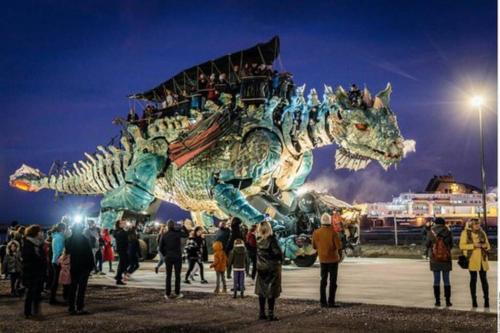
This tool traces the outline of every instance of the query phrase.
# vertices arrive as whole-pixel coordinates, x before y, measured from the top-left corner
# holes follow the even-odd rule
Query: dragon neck
[[[336,121],[337,118],[330,116],[332,112],[336,112],[336,106],[331,104],[327,100],[320,104],[305,103],[304,99],[294,102],[285,112],[283,116],[282,127],[282,134],[288,150],[294,155],[301,155],[316,148],[338,143],[338,137],[344,131],[340,121]]]

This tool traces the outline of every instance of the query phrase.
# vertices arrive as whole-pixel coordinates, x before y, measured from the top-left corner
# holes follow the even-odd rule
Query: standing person
[[[92,251],[94,259],[94,264],[93,268],[94,270],[94,274],[97,274],[98,272],[97,262],[96,262],[95,258],[99,248],[99,231],[95,224],[94,220],[89,220],[88,223],[88,227],[85,229],[84,234],[89,241]]]
[[[103,258],[104,242],[100,228],[96,228],[97,232],[98,242],[97,241],[98,247],[95,256],[96,274],[102,275],[106,275],[103,271]]]
[[[431,230],[431,225],[432,227],[431,221],[427,221],[422,228],[422,232],[423,246],[424,255],[423,255],[425,259],[429,259],[429,255],[430,249],[428,246],[427,237],[428,239],[428,234]]]
[[[50,293],[52,286],[54,275],[54,269],[52,264],[52,258],[53,254],[52,247],[52,235],[53,231],[52,229],[47,231],[47,235],[44,242],[43,248],[45,255],[45,260],[48,264],[46,266],[46,271],[43,290],[48,292]]]
[[[489,309],[489,286],[487,278],[487,271],[489,270],[488,253],[491,247],[486,233],[482,229],[479,220],[474,220],[467,223],[466,227],[461,233],[459,245],[464,254],[469,260],[468,268],[470,275],[470,290],[473,308],[478,307],[476,295],[477,275],[479,273],[484,299],[484,307]]]
[[[320,303],[321,307],[329,307],[334,308],[339,306],[335,302],[335,298],[337,286],[338,265],[341,259],[342,246],[338,233],[331,227],[331,217],[325,212],[321,217],[321,227],[315,230],[312,237],[312,246],[317,250],[321,268],[320,297]],[[327,302],[326,288],[329,281],[329,291],[328,300]]]
[[[219,294],[221,291],[220,286],[222,282],[223,288],[221,293],[227,293],[227,289],[225,276],[225,272],[227,264],[227,257],[224,251],[223,244],[219,241],[215,241],[212,246],[214,254],[213,258],[213,262],[209,267],[214,269],[216,273],[216,287],[214,291],[215,294]]]
[[[112,244],[112,239],[108,229],[104,228],[101,235],[104,244],[103,249],[103,260],[104,262],[108,261],[109,263],[109,272],[111,273],[115,272],[114,271],[112,267],[112,264],[114,260],[114,256]]]
[[[237,292],[239,291],[242,298],[244,297],[245,281],[245,272],[246,266],[247,256],[244,243],[242,239],[235,239],[233,249],[231,252],[228,263],[228,267],[233,267],[233,273],[234,278],[233,283],[233,298],[237,298]]]
[[[231,219],[230,230],[231,230],[230,235],[228,242],[226,246],[226,252],[228,256],[229,257],[234,245],[235,240],[238,239],[243,239],[241,228],[242,221],[238,217],[234,217]],[[232,268],[233,267],[229,266],[227,272],[227,279],[231,278],[231,274]]]
[[[255,280],[256,275],[257,257],[257,246],[256,237],[255,233],[256,233],[257,226],[255,223],[251,228],[247,235],[246,240],[247,249],[250,260],[252,267],[250,275],[253,281],[254,280]]]
[[[66,254],[66,250],[65,250],[58,260],[60,266],[59,283],[63,285],[63,288],[67,289],[69,292],[71,285],[71,270],[70,255]]]
[[[158,250],[159,260],[156,266],[155,267],[155,273],[158,274],[159,269],[165,262],[164,256],[160,250],[160,243],[161,239],[166,231],[167,227],[165,225],[161,225],[159,233],[157,237]]]
[[[160,240],[159,249],[165,260],[166,270],[166,282],[165,299],[174,298],[182,298],[183,296],[180,291],[181,272],[182,262],[182,254],[181,239],[186,237],[187,235],[185,227],[181,230],[176,229],[174,220],[167,220],[167,230],[163,234]],[[172,270],[174,270],[175,276],[175,294],[171,293]]]
[[[113,235],[115,239],[116,243],[116,250],[119,256],[119,261],[117,271],[115,278],[117,285],[123,285],[127,284],[123,282],[124,274],[126,273],[128,265],[128,234],[125,229],[126,225],[126,220],[118,220],[115,225],[115,229]]]
[[[224,250],[227,256],[228,254],[228,246],[230,235],[230,231],[227,227],[227,221],[223,220],[219,221],[218,229],[215,236],[215,241],[219,241],[223,244]]]
[[[451,299],[451,289],[449,276],[452,269],[451,249],[453,246],[453,237],[451,232],[445,224],[445,220],[442,218],[436,218],[433,226],[427,236],[427,247],[431,249],[430,262],[430,270],[433,271],[434,277],[434,285],[433,285],[435,300],[435,306],[441,306],[440,297],[440,281],[442,276],[444,287],[444,293],[447,307],[452,306]]]
[[[23,285],[27,288],[24,309],[24,314],[26,318],[39,315],[40,309],[39,304],[40,304],[43,281],[46,264],[45,257],[43,251],[43,233],[39,225],[32,225],[25,230],[25,238],[24,245],[22,248],[22,259],[23,263],[22,272]]]
[[[54,229],[52,233],[52,254],[51,263],[53,271],[51,284],[49,305],[50,304],[54,305],[63,304],[56,299],[58,286],[59,276],[61,268],[59,262],[59,258],[62,254],[65,246],[65,240],[66,224],[60,221]],[[68,293],[68,289],[63,287],[63,299],[67,300]]]
[[[203,241],[202,235],[203,231],[202,227],[197,226],[193,231],[188,240],[186,245],[186,249],[189,265],[188,270],[186,273],[184,282],[190,285],[189,277],[196,264],[198,264],[200,272],[201,282],[202,284],[206,284],[209,282],[205,280],[204,275],[203,264],[202,259],[203,255],[202,251]]]
[[[20,286],[20,279],[22,268],[21,256],[18,242],[12,239],[7,246],[6,254],[3,260],[2,264],[3,268],[2,270],[6,276],[8,275],[10,279],[11,285],[11,296],[18,296],[18,290]]]
[[[135,226],[128,231],[128,264],[127,273],[130,275],[134,273],[139,267],[139,259],[141,255],[140,249],[140,245]]]
[[[280,295],[281,291],[281,273],[283,254],[277,240],[273,234],[272,228],[269,222],[265,221],[258,225],[256,234],[257,238],[257,278],[255,286],[255,292],[259,297],[259,319],[264,320],[268,319],[272,321],[279,319],[274,315],[275,301]],[[266,299],[268,304],[268,316],[265,311]]]
[[[94,259],[94,254],[89,239],[83,234],[83,225],[78,223],[72,226],[72,235],[68,238],[66,243],[65,254],[70,256],[70,268],[71,282],[69,296],[69,305],[68,310],[71,315],[84,315],[89,313],[84,308],[84,300],[89,276],[95,264]]]

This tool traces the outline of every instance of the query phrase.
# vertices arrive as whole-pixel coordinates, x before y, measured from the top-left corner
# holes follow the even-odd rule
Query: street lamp
[[[482,112],[482,107],[484,103],[484,99],[481,95],[476,95],[471,98],[471,105],[478,111],[479,115],[480,140],[481,164],[481,174],[482,190],[483,212],[483,221],[486,232],[488,228],[487,223],[486,197],[486,177],[485,173],[484,150],[484,140]]]

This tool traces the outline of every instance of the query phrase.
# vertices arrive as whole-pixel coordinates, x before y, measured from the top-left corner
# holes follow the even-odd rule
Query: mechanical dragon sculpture
[[[305,181],[313,166],[313,150],[323,146],[337,144],[335,167],[356,170],[363,169],[374,159],[385,169],[401,161],[409,151],[414,150],[414,142],[402,138],[395,116],[390,107],[391,87],[389,83],[386,88],[373,97],[365,87],[360,102],[353,104],[344,88],[325,86],[322,101],[314,88],[305,98],[305,86],[297,87],[295,96],[288,100],[274,95],[259,105],[242,103],[239,95],[234,97],[227,93],[221,93],[218,104],[207,101],[204,111],[207,116],[198,115],[196,119],[189,116],[166,116],[156,119],[145,128],[129,123],[121,139],[121,146],[97,147],[99,153],[85,154],[88,159],[73,163],[73,169],[57,176],[46,176],[37,169],[22,165],[10,178],[11,186],[30,192],[48,189],[75,195],[102,195],[100,220],[103,226],[111,228],[126,210],[137,212],[145,211],[157,199],[173,203],[190,212],[198,224],[212,223],[212,216],[222,219],[232,216],[240,217],[247,224],[259,223],[269,212],[274,230],[280,235],[282,244],[287,247],[292,259],[299,248],[295,240],[298,233],[294,220],[274,209],[278,205],[289,207],[295,204],[296,191]],[[258,209],[251,204],[257,199],[260,203]],[[201,135],[210,139],[197,140]],[[191,142],[197,142],[196,146],[189,146]]]

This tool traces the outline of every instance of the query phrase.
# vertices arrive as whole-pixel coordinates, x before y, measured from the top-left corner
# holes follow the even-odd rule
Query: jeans
[[[102,253],[101,249],[98,249],[96,253],[95,253],[96,273],[98,272],[102,272],[103,260]]]
[[[480,272],[479,270],[479,275],[483,292],[483,294],[484,298],[489,300],[489,286],[487,278],[487,272],[485,271],[481,268]],[[472,297],[475,298],[476,296],[476,292],[477,278],[478,272],[476,271],[469,271],[470,275],[470,289]]]
[[[245,271],[233,271],[233,276],[234,274],[233,281],[234,285],[233,285],[235,293],[236,291],[240,291],[242,292],[244,291]]]
[[[443,282],[444,286],[450,286],[450,280],[449,276],[450,272],[448,271],[433,271],[434,277],[434,286],[440,286],[440,277],[442,272]]]
[[[59,264],[52,263],[52,267],[53,271],[51,284],[50,293],[50,301],[53,302],[56,300],[56,297],[58,286],[59,277],[61,268]]]
[[[69,311],[75,311],[75,302],[76,304],[76,310],[80,311],[84,309],[84,301],[88,280],[91,271],[82,271],[78,272],[71,272],[71,281],[69,297]]]
[[[186,273],[185,280],[188,280],[189,277],[196,264],[200,265],[199,266],[200,272],[200,276],[202,281],[206,279],[204,279],[204,274],[203,263],[198,259],[192,259],[190,258],[188,259],[189,263],[188,270]]]
[[[160,251],[159,253],[158,251],[159,256],[159,260],[156,266],[156,268],[160,269],[159,268],[165,263],[165,258]]]
[[[172,274],[172,270],[174,270],[175,274],[175,294],[178,295],[180,294],[180,288],[181,270],[182,262],[181,258],[177,258],[179,259],[167,259],[165,260],[166,268],[166,295],[169,296],[171,295],[171,286]]]
[[[326,305],[327,303],[326,289],[329,279],[329,290],[328,305],[335,305],[335,297],[337,286],[338,263],[321,263],[320,266],[321,281],[320,284],[320,303]]]
[[[220,290],[220,285],[222,281],[223,289],[225,290],[227,289],[226,284],[226,280],[224,272],[216,272],[216,289],[219,290]]]

